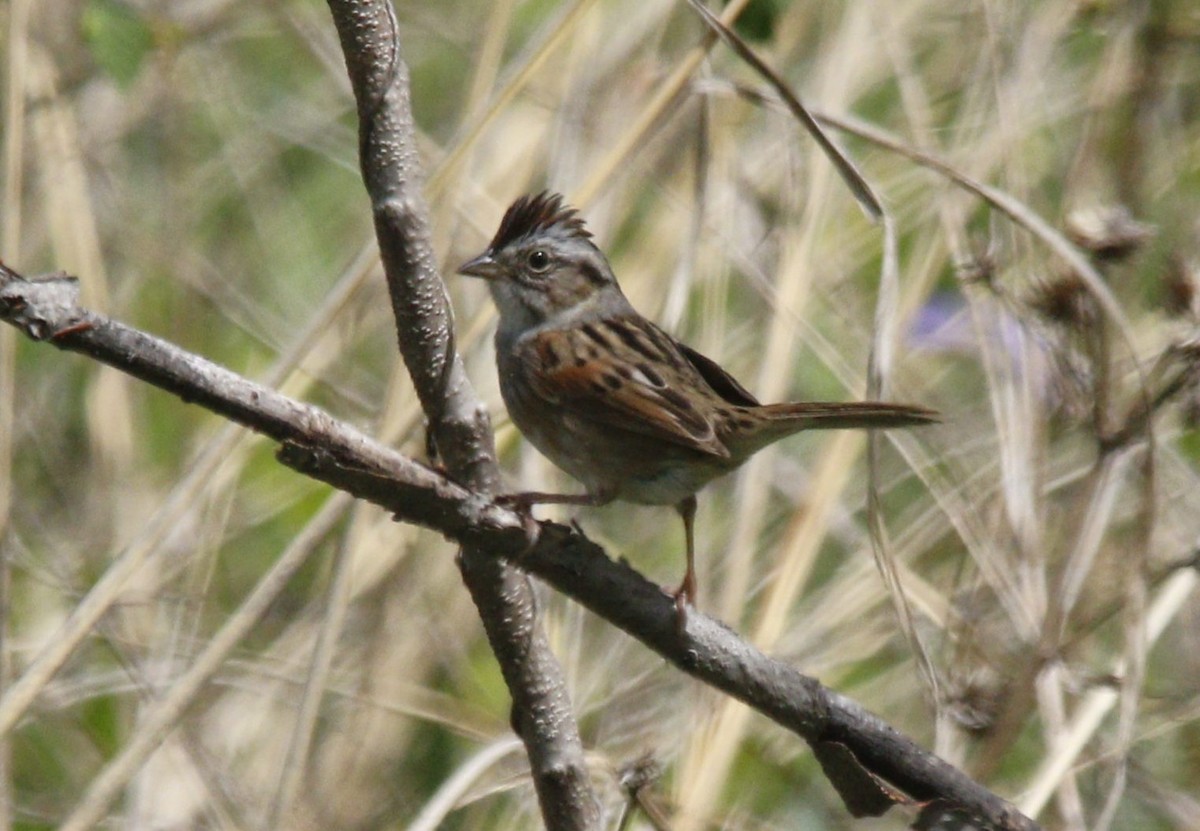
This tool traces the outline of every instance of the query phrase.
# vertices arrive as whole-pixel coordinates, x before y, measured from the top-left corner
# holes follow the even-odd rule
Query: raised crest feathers
[[[586,239],[592,237],[576,210],[563,204],[563,196],[547,190],[538,194],[521,196],[506,211],[495,235],[489,246],[489,251],[496,251],[516,241],[557,226],[574,236]]]

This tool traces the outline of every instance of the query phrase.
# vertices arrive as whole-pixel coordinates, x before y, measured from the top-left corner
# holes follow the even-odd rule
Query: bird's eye
[[[537,273],[545,272],[549,267],[551,263],[551,257],[544,249],[535,249],[528,254],[527,263],[530,270]]]

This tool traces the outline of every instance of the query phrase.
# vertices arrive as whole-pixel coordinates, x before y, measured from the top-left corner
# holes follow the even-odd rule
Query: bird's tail
[[[758,411],[768,417],[771,423],[757,432],[749,441],[758,448],[797,432],[813,429],[890,429],[936,423],[940,420],[937,411],[918,406],[883,402],[799,402],[764,405]]]
[[[937,411],[917,406],[884,402],[801,402],[766,405],[761,409],[764,414],[783,425],[795,425],[795,429],[834,429],[865,428],[885,429],[935,423],[940,420]]]

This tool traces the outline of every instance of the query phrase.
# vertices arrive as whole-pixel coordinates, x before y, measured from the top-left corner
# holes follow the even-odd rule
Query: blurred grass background
[[[1152,471],[1140,440],[1099,454],[1096,424],[1119,425],[1163,354],[1195,337],[1200,228],[1200,15],[1193,2],[739,2],[738,30],[816,111],[863,120],[1003,191],[1092,248],[1129,325],[1107,324],[1041,242],[944,177],[862,137],[838,136],[887,203],[901,231],[901,343],[891,397],[941,409],[943,426],[890,436],[880,472],[890,542],[939,681],[936,708],[872,560],[865,524],[865,438],[854,434],[802,436],[770,450],[700,497],[700,604],[771,652],[864,704],[1055,828],[1200,828],[1200,618],[1191,568],[1200,529],[1200,446],[1194,385],[1158,408]],[[3,750],[4,828],[55,828],[106,763],[137,734],[144,709],[168,689],[286,547],[301,539],[315,554],[128,787],[109,828],[523,829],[540,826],[523,756],[508,730],[508,698],[445,541],[350,503],[276,465],[271,444],[92,362],[0,333],[0,533],[5,581],[3,673],[19,676],[118,554],[140,545],[153,552],[121,599],[40,695]],[[422,418],[400,362],[357,163],[356,124],[338,43],[322,2],[12,0],[0,10],[5,54],[4,187],[0,258],[24,273],[63,269],[81,277],[86,303],[320,406],[416,455],[423,454]],[[446,272],[483,247],[512,198],[549,185],[580,206],[632,300],[643,312],[729,368],[764,400],[861,397],[882,242],[810,139],[723,45],[700,60],[701,25],[684,4],[660,0],[398,3],[438,247]],[[911,815],[851,820],[805,747],[769,723],[687,679],[619,632],[545,591],[544,620],[568,677],[597,784],[614,828],[630,770],[651,761],[659,773],[641,793],[681,829],[904,828]],[[512,488],[573,487],[516,437],[499,401],[490,343],[493,313],[483,285],[448,277],[467,370],[490,405]],[[670,511],[617,506],[578,515],[587,533],[665,585],[682,574],[682,534]],[[305,684],[322,692],[311,732],[301,714]],[[655,827],[638,811],[627,828]]]

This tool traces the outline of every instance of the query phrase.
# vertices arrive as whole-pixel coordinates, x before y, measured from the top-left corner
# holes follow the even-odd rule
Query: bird
[[[698,491],[714,479],[735,470],[760,449],[802,430],[855,428],[886,429],[938,422],[938,412],[921,406],[883,402],[803,402],[763,404],[718,363],[669,335],[634,309],[622,291],[608,261],[580,216],[557,192],[545,191],[517,198],[506,211],[487,249],[458,268],[460,274],[485,280],[499,314],[494,341],[501,396],[513,423],[536,449],[584,486],[581,494],[525,492],[502,495],[499,501],[527,512],[536,504],[599,506],[618,500],[639,504],[674,506],[684,524],[686,569],[680,586],[671,593],[681,620],[697,597],[694,524]]]

